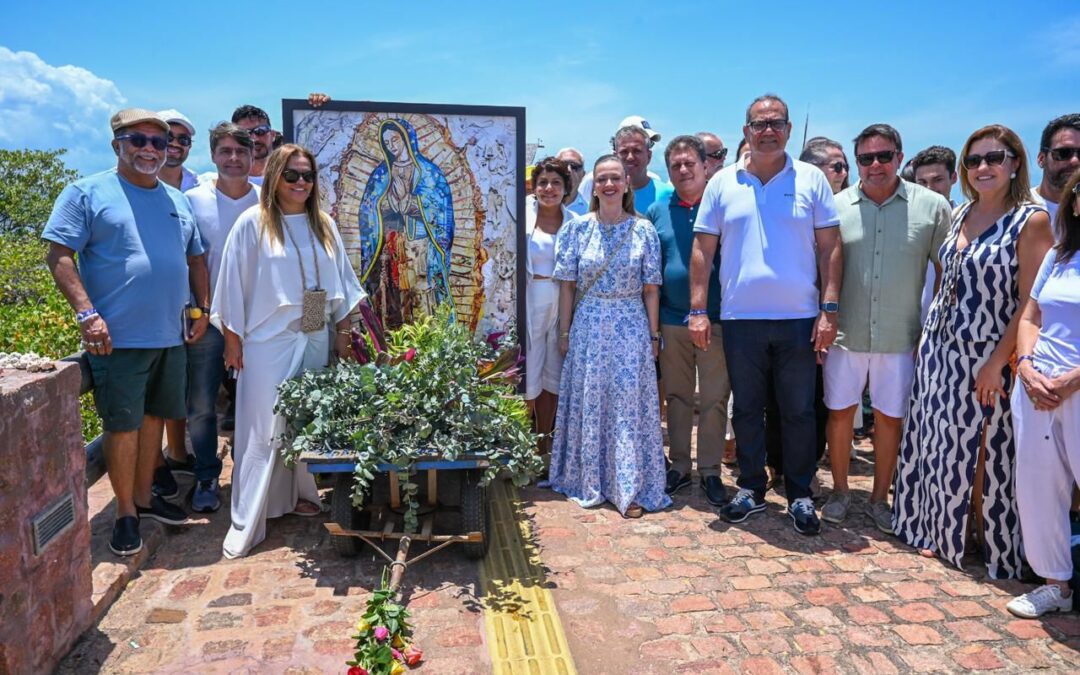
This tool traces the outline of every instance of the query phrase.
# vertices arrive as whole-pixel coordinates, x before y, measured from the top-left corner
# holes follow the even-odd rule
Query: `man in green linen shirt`
[[[903,418],[907,411],[914,369],[914,352],[921,332],[920,303],[928,262],[932,262],[940,275],[938,252],[951,224],[950,204],[937,192],[900,180],[897,172],[903,160],[901,135],[888,124],[873,124],[862,131],[853,142],[860,181],[836,195],[843,249],[844,270],[837,338],[824,363],[825,402],[830,411],[827,432],[834,491],[822,511],[822,519],[837,524],[845,519],[851,500],[847,481],[854,416],[868,382],[874,410],[875,473],[872,494],[866,510],[880,531],[892,533],[888,494],[896,464]]]

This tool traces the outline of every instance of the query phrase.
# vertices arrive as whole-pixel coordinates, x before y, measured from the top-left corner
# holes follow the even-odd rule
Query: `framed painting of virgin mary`
[[[308,148],[317,158],[322,206],[337,223],[352,264],[385,326],[395,327],[426,315],[447,303],[454,317],[481,335],[519,325],[518,336],[523,341],[525,270],[519,251],[524,251],[524,211],[525,108],[512,107],[332,101],[316,109],[300,98],[283,100],[284,138]]]

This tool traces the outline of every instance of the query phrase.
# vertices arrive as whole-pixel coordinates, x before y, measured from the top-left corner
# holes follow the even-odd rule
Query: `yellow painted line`
[[[491,513],[489,549],[482,566],[481,579],[484,591],[484,619],[489,651],[495,675],[577,675],[560,618],[551,593],[544,587],[545,579],[538,550],[533,542],[530,526],[519,501],[517,488],[509,481],[498,478],[489,485]]]

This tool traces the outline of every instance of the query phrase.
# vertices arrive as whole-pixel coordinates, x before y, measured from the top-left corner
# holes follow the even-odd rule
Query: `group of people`
[[[854,139],[855,183],[843,144],[823,137],[809,140],[797,160],[786,151],[792,127],[784,100],[768,93],[749,104],[734,164],[717,134],[679,135],[662,153],[670,182],[648,170],[660,134],[642,117],[628,117],[615,129],[611,149],[586,171],[583,155],[570,147],[534,165],[525,213],[527,399],[551,453],[548,485],[585,507],[610,502],[628,518],[670,506],[671,496],[692,484],[692,428],[697,415],[697,469],[704,494],[727,522],[738,523],[764,510],[770,471],[781,477],[794,529],[816,535],[822,526],[814,503],[817,465],[827,449],[834,483],[820,519],[842,524],[853,503],[847,480],[853,427],[867,390],[873,407],[875,472],[866,512],[875,526],[929,555],[960,565],[972,534],[993,578],[1018,577],[1026,561],[1048,584],[1009,603],[1021,617],[1070,608],[1069,507],[1080,466],[1080,232],[1080,114],[1063,115],[1046,125],[1037,155],[1044,178],[1031,187],[1026,149],[1012,130],[993,124],[973,132],[958,155],[940,145],[921,151],[905,165],[901,135],[888,124],[870,124]],[[231,522],[223,555],[243,556],[265,538],[267,518],[316,515],[322,508],[313,478],[304,468],[287,469],[277,451],[283,421],[273,413],[277,383],[349,355],[349,316],[365,297],[333,221],[319,209],[317,165],[309,149],[281,142],[264,110],[243,105],[210,132],[209,147],[217,172],[198,176],[183,167],[197,130],[179,111],[121,110],[111,120],[117,168],[78,180],[63,191],[44,230],[50,270],[75,311],[93,374],[95,403],[104,424],[106,465],[118,503],[110,547],[119,556],[140,551],[139,518],[184,523],[174,474],[194,474],[190,508],[207,513],[220,507],[217,406],[221,386],[236,377]],[[728,425],[734,433],[738,488],[729,495],[720,472]],[[665,457],[660,407],[666,403],[669,454]],[[955,207],[949,197],[957,179],[967,202]]]
[[[106,466],[117,504],[109,549],[122,557],[141,551],[140,518],[181,525],[188,513],[170,499],[179,495],[175,474],[195,475],[189,502],[193,511],[212,512],[220,508],[217,401],[223,381],[236,380],[230,529],[222,545],[225,557],[245,556],[265,538],[266,520],[289,514],[312,517],[323,510],[313,476],[302,467],[287,469],[278,451],[284,421],[274,411],[277,384],[308,370],[326,367],[331,359],[350,356],[349,316],[365,296],[334,223],[319,207],[316,157],[301,145],[282,144],[265,111],[247,104],[209,132],[209,151],[217,172],[198,176],[183,166],[197,130],[181,112],[125,108],[111,117],[116,168],[72,182],[59,196],[42,236],[49,244],[47,261],[59,288],[74,309],[92,373],[94,401],[103,426]],[[168,427],[169,453],[161,455],[163,431]],[[189,434],[193,453],[187,454],[185,436]]]
[[[1009,610],[1024,618],[1071,608],[1070,507],[1080,468],[1080,242],[1080,114],[1060,115],[1045,127],[1037,154],[1043,180],[1031,186],[1027,151],[1014,131],[995,123],[972,132],[958,155],[939,145],[920,151],[905,165],[901,134],[889,124],[871,124],[852,141],[857,182],[842,143],[826,138],[809,139],[797,160],[786,151],[792,127],[785,101],[769,93],[749,104],[735,163],[725,167],[726,149],[714,133],[676,136],[663,151],[670,183],[647,170],[659,133],[641,116],[624,119],[612,136],[612,153],[598,158],[587,176],[582,154],[570,147],[535,164],[526,216],[528,285],[526,391],[539,431],[552,434],[548,486],[585,507],[610,502],[627,518],[667,507],[673,494],[691,485],[691,432],[697,412],[697,468],[705,495],[726,522],[738,523],[765,509],[770,467],[781,478],[795,531],[814,536],[825,522],[843,523],[854,504],[847,477],[856,418],[868,392],[873,412],[874,480],[864,511],[876,527],[922,552],[960,565],[973,540],[992,578],[1020,578],[1026,562],[1047,584],[1010,602]],[[738,469],[737,489],[729,496],[720,478],[729,395]],[[819,518],[814,501],[816,467],[827,449],[834,484]],[[660,397],[667,403],[668,457],[664,455]],[[958,180],[966,202],[953,205],[950,192]]]

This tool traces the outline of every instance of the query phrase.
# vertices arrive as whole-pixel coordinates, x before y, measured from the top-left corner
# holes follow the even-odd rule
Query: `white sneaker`
[[[1057,584],[1047,584],[1014,599],[1007,604],[1007,608],[1010,612],[1018,617],[1032,619],[1037,618],[1049,612],[1071,611],[1073,606],[1073,596],[1063,597],[1061,589]]]

